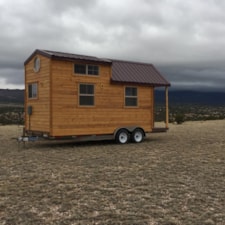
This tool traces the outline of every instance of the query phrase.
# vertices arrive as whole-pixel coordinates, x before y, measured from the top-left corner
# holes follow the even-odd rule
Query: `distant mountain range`
[[[184,104],[206,105],[211,106],[209,105],[216,106],[220,106],[218,105],[225,106],[225,92],[214,92],[186,91],[180,90],[178,91],[169,91],[169,103],[170,105],[179,104],[179,105]],[[160,91],[156,90],[155,93],[155,101],[158,103],[163,103],[165,98],[165,94],[164,91]]]
[[[24,102],[24,90],[12,89],[0,89],[0,103],[10,103],[23,104]]]
[[[190,91],[169,91],[169,103],[170,105],[179,104],[190,104],[209,105],[218,105],[225,106],[225,92],[210,92]],[[12,89],[0,89],[0,103],[10,103],[23,104],[24,102],[24,90]],[[165,100],[165,95],[164,91],[159,90],[155,90],[155,99],[156,103],[163,104]]]

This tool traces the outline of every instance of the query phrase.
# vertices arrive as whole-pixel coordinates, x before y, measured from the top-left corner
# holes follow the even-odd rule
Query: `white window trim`
[[[79,93],[78,96],[78,103],[79,107],[94,107],[95,105],[95,84],[89,83],[79,83],[78,86]],[[94,97],[94,101],[93,105],[81,105],[80,102],[80,96],[89,96]],[[94,90],[93,94],[81,94],[80,91],[80,85],[92,85],[94,89]]]
[[[98,77],[100,74],[100,66],[98,65],[90,64],[74,63],[73,66],[73,73],[77,75],[84,76]],[[75,65],[84,65],[85,67],[85,73],[84,74],[82,73],[76,73],[75,70]],[[97,66],[98,68],[98,74],[97,75],[95,74],[89,74],[88,71],[88,67],[91,66]]]
[[[124,107],[131,108],[137,108],[139,106],[138,99],[138,87],[134,86],[125,86],[124,89]],[[137,95],[135,96],[127,96],[126,93],[126,88],[136,88],[137,92]],[[133,106],[127,106],[126,103],[126,98],[130,98],[137,99],[137,105]]]
[[[37,99],[38,97],[38,83],[36,82],[32,83],[29,83],[28,85],[28,99]],[[31,92],[32,91],[31,95],[33,96],[31,96],[29,95],[30,93],[30,89],[29,91],[30,84],[32,88]],[[34,90],[36,90],[36,95],[34,95]],[[34,84],[36,87],[36,89],[33,88]]]

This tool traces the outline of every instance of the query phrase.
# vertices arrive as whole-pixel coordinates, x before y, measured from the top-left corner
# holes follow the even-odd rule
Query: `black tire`
[[[144,137],[144,133],[142,129],[136,128],[138,129],[135,129],[132,133],[132,142],[138,143],[142,142]]]
[[[120,144],[124,144],[128,143],[130,138],[129,133],[126,129],[121,129],[117,132],[116,136],[115,141],[116,139],[116,142]]]

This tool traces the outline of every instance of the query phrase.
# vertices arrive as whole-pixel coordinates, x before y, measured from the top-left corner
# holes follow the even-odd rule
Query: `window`
[[[38,92],[37,87],[37,83],[31,83],[33,84],[29,84],[28,87],[28,97],[29,99],[36,98],[37,98],[37,90]]]
[[[95,65],[88,65],[88,74],[91,75],[98,75],[99,73],[99,67]]]
[[[75,73],[80,74],[86,74],[86,65],[79,65],[75,64],[74,67],[74,69]]]
[[[135,87],[126,87],[125,90],[125,106],[132,107],[137,106],[138,104],[137,88]]]
[[[91,65],[79,64],[75,64],[74,67],[74,72],[77,74],[92,75],[99,75],[99,66],[95,65]]]
[[[80,84],[79,87],[79,105],[82,106],[94,106],[94,85],[90,84]]]
[[[33,66],[34,72],[38,72],[40,69],[40,58],[36,57],[34,60],[34,65]]]

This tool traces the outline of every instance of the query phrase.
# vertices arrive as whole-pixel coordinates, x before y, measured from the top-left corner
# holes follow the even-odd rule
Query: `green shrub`
[[[184,114],[180,113],[177,113],[175,117],[175,122],[178,124],[182,124],[183,123],[185,118]]]

